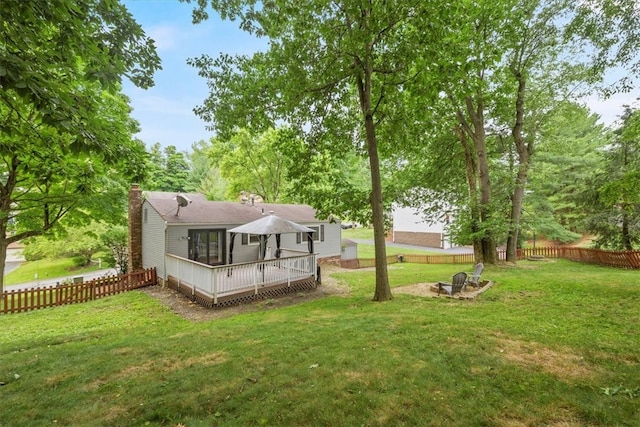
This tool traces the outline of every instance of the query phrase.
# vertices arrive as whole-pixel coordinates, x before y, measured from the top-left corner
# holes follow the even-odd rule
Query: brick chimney
[[[143,268],[142,261],[142,191],[137,184],[132,184],[129,192],[128,205],[128,221],[129,225],[128,232],[128,271],[133,272]]]

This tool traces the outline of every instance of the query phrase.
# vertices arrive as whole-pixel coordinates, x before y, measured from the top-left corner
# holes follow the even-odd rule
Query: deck
[[[316,271],[317,267],[315,254],[309,254],[289,256],[276,259],[219,266],[211,266],[173,255],[167,254],[165,257],[167,286],[183,294],[199,304],[208,307],[220,307],[239,304],[265,298],[270,298],[296,291],[315,289],[316,285]]]

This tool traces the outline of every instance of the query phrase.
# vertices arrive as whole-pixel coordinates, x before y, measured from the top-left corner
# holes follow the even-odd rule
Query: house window
[[[144,208],[143,213],[143,223],[148,223],[148,209],[146,208]]]
[[[245,245],[258,245],[260,242],[260,237],[259,235],[251,234],[242,234],[242,244]]]
[[[210,265],[219,265],[225,263],[225,242],[226,230],[216,229],[198,229],[198,230],[188,230],[189,259],[202,263]]]
[[[309,227],[309,228],[314,230],[313,235],[313,241],[316,242],[324,241],[324,225],[319,225],[321,226],[313,226]],[[297,243],[301,243],[309,241],[308,240],[308,233],[297,233]]]

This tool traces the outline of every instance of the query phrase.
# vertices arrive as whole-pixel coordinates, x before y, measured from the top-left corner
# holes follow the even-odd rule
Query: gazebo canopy
[[[273,214],[271,214],[251,222],[228,230],[231,233],[243,233],[257,235],[286,234],[289,233],[307,232],[314,232],[313,229],[279,217]]]
[[[259,254],[260,258],[264,260],[266,252],[266,244],[270,235],[275,235],[277,248],[276,253],[276,258],[280,258],[280,238],[281,234],[294,233],[307,233],[309,237],[308,242],[309,253],[313,253],[313,234],[316,230],[279,217],[271,213],[271,214],[246,224],[227,230],[231,235],[229,259],[229,263],[233,264],[233,251],[235,235],[239,233],[251,234],[260,236],[260,243]]]

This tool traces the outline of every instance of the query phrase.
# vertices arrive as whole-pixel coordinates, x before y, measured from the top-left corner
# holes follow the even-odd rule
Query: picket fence
[[[157,284],[157,276],[155,267],[123,275],[104,277],[81,283],[75,283],[6,291],[0,295],[0,314],[15,313],[69,304],[85,302],[124,292],[143,287]]]
[[[527,248],[518,250],[517,255],[518,260],[546,258],[555,258],[627,269],[640,269],[640,251],[608,251],[595,249],[556,246],[552,247]],[[415,254],[391,255],[387,256],[387,264],[392,264],[402,262],[429,264],[472,264],[476,261],[473,253],[457,254],[427,255]],[[363,268],[375,266],[375,258],[357,259],[344,261],[340,264],[344,268]],[[502,250],[497,252],[499,259],[506,260],[506,252]]]

